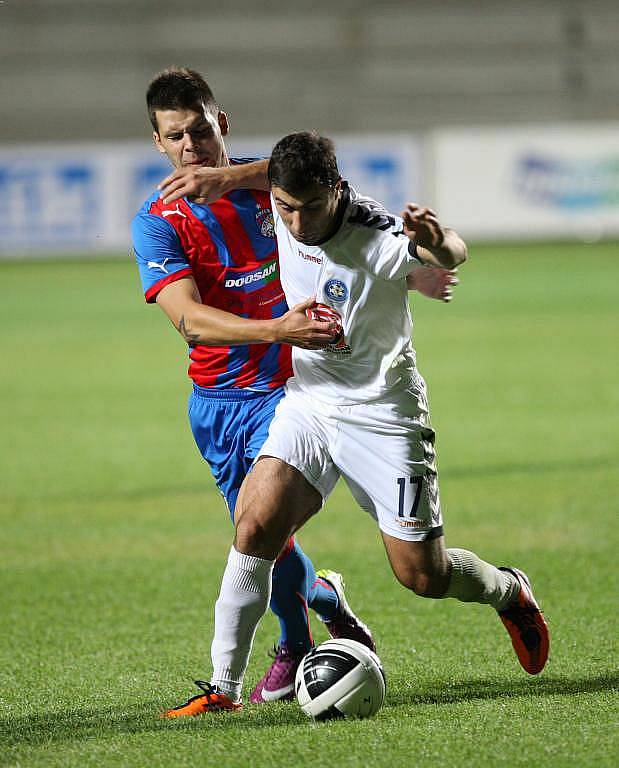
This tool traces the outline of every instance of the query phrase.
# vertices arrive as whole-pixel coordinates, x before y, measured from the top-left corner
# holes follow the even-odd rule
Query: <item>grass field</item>
[[[619,442],[619,265],[617,244],[474,247],[453,305],[415,301],[415,336],[420,368],[428,382],[435,429],[448,545],[469,547],[496,564],[515,564],[528,570],[554,635],[550,661],[541,676],[531,679],[519,668],[500,622],[488,607],[422,599],[406,592],[392,579],[374,526],[342,487],[299,537],[318,567],[336,567],[346,575],[351,603],[373,628],[389,680],[386,704],[373,720],[312,725],[295,705],[247,706],[241,713],[181,722],[159,720],[158,712],[192,694],[192,678],[208,676],[213,604],[232,532],[223,505],[193,444],[185,416],[184,346],[159,309],[143,306],[135,267],[127,261],[0,264],[2,336],[0,488],[1,571],[0,610],[0,764],[10,766],[363,766],[616,766],[619,762],[617,733],[617,534]],[[248,676],[248,689],[265,670],[277,629],[272,615],[260,625]],[[314,621],[315,638],[325,639],[325,630]]]

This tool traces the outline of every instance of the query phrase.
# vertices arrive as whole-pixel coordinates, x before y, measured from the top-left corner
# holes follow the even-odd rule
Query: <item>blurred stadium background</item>
[[[290,131],[311,128],[336,137],[344,171],[354,182],[398,210],[407,197],[428,201],[467,236],[479,239],[538,239],[576,236],[591,240],[619,235],[619,6],[611,0],[550,0],[546,2],[426,2],[343,0],[268,2],[245,0],[224,4],[203,0],[158,3],[145,0],[6,0],[0,4],[1,104],[0,149],[0,254],[127,252],[129,219],[167,167],[149,145],[143,93],[150,77],[170,63],[185,64],[204,72],[232,121],[232,149],[238,153],[268,152],[273,140]]]

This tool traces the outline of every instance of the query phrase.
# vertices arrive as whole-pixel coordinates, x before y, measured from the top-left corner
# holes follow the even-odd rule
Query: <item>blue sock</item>
[[[307,651],[313,644],[309,622],[308,605],[322,616],[332,616],[337,608],[338,597],[332,588],[316,578],[315,570],[312,563],[295,540],[291,539],[291,548],[277,559],[273,572],[272,593],[270,607],[279,619],[281,632],[280,643],[285,643],[290,651],[299,653]]]
[[[330,584],[314,575],[314,581],[311,588],[308,603],[313,610],[317,613],[321,620],[326,621],[331,620],[335,615],[339,604],[339,600],[336,592]]]

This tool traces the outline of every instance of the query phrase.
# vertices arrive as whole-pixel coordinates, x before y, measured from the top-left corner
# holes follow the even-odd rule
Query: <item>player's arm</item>
[[[466,260],[467,256],[467,247],[463,240],[454,230],[441,225],[435,213],[432,209],[420,207],[410,202],[402,214],[404,225],[404,232],[415,245],[417,254],[421,261],[427,264],[445,268],[452,269]]]
[[[251,320],[201,303],[200,295],[193,277],[184,277],[168,284],[157,295],[156,301],[189,345],[232,346],[254,343],[284,343],[308,349],[317,349],[323,347],[332,340],[336,330],[333,322],[323,322],[309,319],[305,311],[316,304],[313,297],[295,306],[281,317],[270,320]]]
[[[219,199],[225,194],[236,189],[252,189],[268,191],[269,187],[268,178],[268,159],[216,168],[197,166],[189,166],[177,169],[163,180],[158,186],[160,194],[166,204],[183,197],[188,197],[199,203],[207,204]]]

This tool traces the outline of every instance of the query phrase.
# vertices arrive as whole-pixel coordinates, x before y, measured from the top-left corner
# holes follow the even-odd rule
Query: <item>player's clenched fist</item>
[[[309,319],[332,323],[333,334],[329,342],[331,344],[337,343],[341,338],[343,334],[342,319],[338,312],[331,307],[321,303],[316,303],[305,310]]]
[[[438,248],[442,243],[445,236],[441,225],[438,220],[437,215],[432,209],[418,206],[410,202],[404,211],[402,215],[404,222],[404,230],[408,237],[413,238],[418,245],[429,249]]]
[[[427,264],[451,269],[464,262],[467,257],[467,249],[465,243],[453,229],[442,226],[438,220],[437,215],[431,208],[421,207],[413,203],[408,203],[402,214],[404,226],[404,232],[417,247],[419,257]]]
[[[278,328],[277,341],[306,349],[320,349],[331,343],[342,332],[341,321],[318,310],[325,305],[318,305],[313,297],[296,305],[276,321]]]

